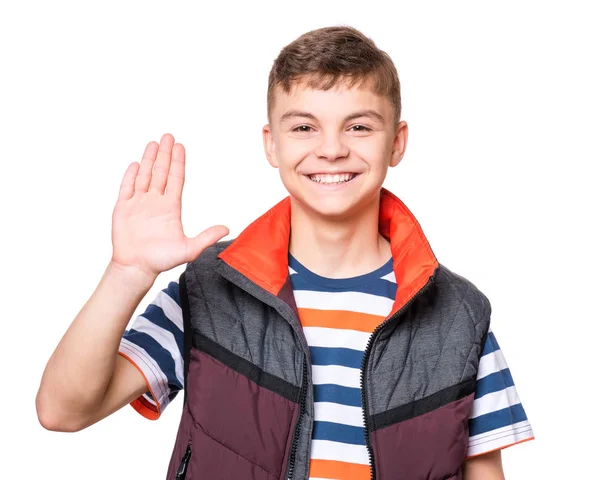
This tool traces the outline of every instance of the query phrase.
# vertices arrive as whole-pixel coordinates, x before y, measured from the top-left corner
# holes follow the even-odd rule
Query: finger
[[[176,143],[173,148],[171,163],[168,176],[165,195],[176,197],[181,200],[185,177],[185,149],[183,145],[179,143]]]
[[[147,192],[150,180],[152,168],[156,157],[157,151],[159,146],[157,142],[153,141],[148,143],[144,152],[140,167],[135,181],[135,192]]]
[[[167,133],[162,136],[158,152],[152,171],[151,180],[149,188],[149,191],[155,191],[161,194],[164,194],[165,186],[171,162],[171,157],[174,140],[172,135]]]
[[[217,242],[221,238],[229,234],[228,228],[223,225],[216,225],[218,226],[213,226],[205,230],[195,237],[191,239],[188,239],[187,250],[187,257],[186,262],[191,262],[197,258],[203,250]]]
[[[134,185],[139,166],[139,162],[132,162],[128,167],[125,172],[124,176],[121,183],[118,197],[118,201],[126,200],[132,197],[134,193]]]

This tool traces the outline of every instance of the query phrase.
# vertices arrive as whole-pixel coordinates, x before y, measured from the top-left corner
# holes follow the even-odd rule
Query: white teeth
[[[326,184],[343,183],[348,181],[355,177],[358,174],[348,173],[343,173],[341,174],[336,174],[332,175],[328,174],[324,174],[310,175],[309,178],[314,181],[318,183]]]

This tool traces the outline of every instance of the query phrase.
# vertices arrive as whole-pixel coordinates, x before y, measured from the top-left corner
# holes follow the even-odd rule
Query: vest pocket
[[[191,446],[188,444],[184,455],[180,462],[180,463],[176,471],[175,480],[184,480],[186,476],[188,466],[191,454]]]
[[[181,420],[175,443],[167,471],[166,480],[178,480],[185,479],[189,480],[194,476],[189,465],[192,457],[192,450],[193,446],[192,439],[192,431],[194,427],[193,419],[188,409],[186,404],[184,404]]]

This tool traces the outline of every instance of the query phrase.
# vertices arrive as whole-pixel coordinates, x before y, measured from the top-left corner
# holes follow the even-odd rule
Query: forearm
[[[501,450],[497,450],[491,452],[473,457],[465,461],[463,465],[463,480],[505,480],[502,465]]]
[[[96,289],[71,324],[49,360],[42,377],[36,400],[38,415],[47,419],[47,423],[58,423],[65,419],[83,418],[98,407],[101,403],[114,370],[120,341],[127,325],[137,307],[156,280],[131,269],[119,269],[111,262],[107,267]]]

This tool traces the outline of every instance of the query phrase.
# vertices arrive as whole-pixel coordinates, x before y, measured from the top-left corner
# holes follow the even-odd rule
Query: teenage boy
[[[77,432],[130,403],[143,416],[156,420],[182,388],[185,406],[166,478],[209,479],[503,479],[500,449],[534,437],[497,341],[490,329],[491,303],[471,282],[438,263],[420,225],[403,203],[382,186],[389,167],[399,165],[407,146],[408,126],[401,120],[400,84],[392,60],[362,33],[350,27],[336,26],[307,32],[282,50],[270,71],[267,100],[268,122],[262,130],[267,161],[277,169],[290,195],[252,223],[234,241],[218,241],[228,233],[226,226],[213,226],[192,239],[186,238],[180,221],[185,158],[184,147],[168,134],[147,145],[141,163],[132,163],[125,172],[113,217],[113,256],[98,287],[69,328],[46,366],[36,403],[41,424],[51,430]],[[160,273],[188,263],[178,282],[172,280],[125,332],[131,316]]]

